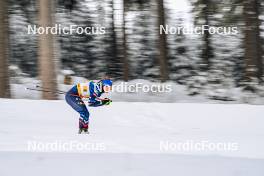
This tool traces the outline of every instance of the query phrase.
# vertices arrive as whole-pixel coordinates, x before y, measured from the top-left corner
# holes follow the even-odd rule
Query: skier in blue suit
[[[85,83],[77,83],[79,84],[73,86],[66,94],[65,98],[67,103],[76,111],[80,114],[79,123],[79,134],[84,133],[90,133],[88,132],[89,122],[89,117],[90,115],[88,110],[85,104],[82,99],[83,98],[87,98],[89,99],[88,104],[88,106],[96,107],[104,105],[108,105],[112,102],[110,99],[106,98],[103,99],[99,97],[104,93],[107,93],[111,91],[112,87],[112,81],[109,79],[103,79],[98,82],[90,81],[89,81]]]

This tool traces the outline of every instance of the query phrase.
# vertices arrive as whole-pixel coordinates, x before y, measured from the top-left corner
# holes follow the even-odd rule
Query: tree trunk
[[[110,50],[111,48],[110,54],[109,52],[110,59],[107,60],[108,68],[108,70],[107,75],[111,77],[116,77],[120,76],[120,72],[122,72],[120,69],[120,60],[118,48],[117,37],[116,29],[115,24],[115,13],[114,0],[112,0],[110,3],[112,9],[111,20],[111,33],[110,38],[111,46]]]
[[[261,79],[263,74],[262,50],[261,44],[260,29],[259,10],[259,8],[260,4],[258,0],[244,0],[244,10],[245,32],[244,42],[245,56],[245,63],[246,67],[245,74],[245,80],[250,82],[252,79],[256,78]]]
[[[158,44],[159,56],[158,56],[160,68],[160,77],[162,82],[166,82],[164,81],[168,80],[168,73],[167,56],[167,49],[166,34],[162,33],[161,34],[159,29],[161,25],[165,26],[165,18],[164,11],[163,0],[157,0],[158,10],[158,29],[159,39]]]
[[[207,30],[205,31],[204,32],[203,38],[204,44],[202,50],[202,57],[203,61],[201,69],[204,71],[208,71],[210,67],[210,59],[214,57],[211,45],[210,38],[211,36],[208,30]],[[210,14],[209,9],[209,3],[212,3],[207,0],[203,0],[203,3],[204,7],[202,11],[202,16],[205,22],[204,25],[210,26],[209,17]]]
[[[0,3],[0,98],[9,98],[10,96],[9,78],[8,69],[8,26],[8,6],[7,4],[8,2],[4,0],[1,0]]]
[[[124,81],[128,81],[129,79],[129,67],[127,55],[127,47],[126,26],[126,0],[123,0],[123,22],[122,26],[123,36],[123,43],[122,41],[123,45],[122,49],[123,51],[122,55],[123,65],[123,77]]]
[[[56,90],[57,87],[55,70],[54,57],[53,37],[51,33],[45,34],[45,33],[39,35],[39,54],[38,58],[39,62],[39,72],[40,78],[42,82],[42,86],[48,89],[52,90]],[[39,0],[39,26],[44,27],[52,26],[52,13],[53,15],[52,6],[52,0]],[[43,92],[43,96],[42,94],[43,99],[57,99],[57,97],[55,93],[49,92]]]

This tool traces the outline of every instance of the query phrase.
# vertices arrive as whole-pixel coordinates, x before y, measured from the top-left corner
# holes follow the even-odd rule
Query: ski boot
[[[78,134],[89,134],[88,128],[80,128]]]

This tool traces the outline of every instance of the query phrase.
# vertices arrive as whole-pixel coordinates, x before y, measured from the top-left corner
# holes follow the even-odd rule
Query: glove
[[[106,98],[102,100],[102,104],[105,105],[111,105],[109,104],[113,101],[107,98]]]

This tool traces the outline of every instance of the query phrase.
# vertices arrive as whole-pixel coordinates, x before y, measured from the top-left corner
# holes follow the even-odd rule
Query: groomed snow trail
[[[78,114],[71,109],[64,101],[26,100],[0,99],[0,175],[6,176],[11,175],[53,175],[57,174],[66,176],[86,173],[97,175],[156,175],[167,174],[209,176],[237,175],[260,176],[264,175],[264,133],[263,122],[264,106],[242,105],[201,104],[181,103],[136,103],[118,102],[108,106],[89,109],[91,115],[90,122],[90,135],[78,135]],[[165,150],[161,147],[161,143],[177,144],[190,142],[195,143],[200,143],[204,141],[214,144],[219,143],[236,143],[238,148],[232,151],[216,150],[176,150],[172,148]],[[34,151],[28,146],[34,142],[43,144],[52,143],[89,143],[91,150],[79,150],[75,148],[68,151],[55,150],[51,151]],[[11,172],[6,168],[13,168],[17,168]],[[98,145],[104,145],[98,150]]]

